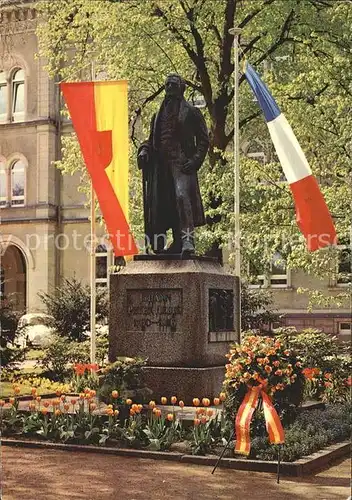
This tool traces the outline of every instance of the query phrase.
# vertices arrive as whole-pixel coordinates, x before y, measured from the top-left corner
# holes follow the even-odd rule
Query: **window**
[[[0,74],[0,121],[2,121],[6,120],[7,114],[7,84],[5,72],[1,71]]]
[[[270,286],[278,288],[285,288],[289,286],[288,279],[288,274],[286,264],[279,252],[276,252],[273,257],[271,265],[271,270],[269,278],[270,280]]]
[[[11,121],[23,121],[25,117],[25,72],[22,68],[17,68],[12,71],[0,71],[0,122]]]
[[[337,286],[347,286],[351,284],[352,278],[352,255],[351,248],[346,245],[341,245],[337,247],[340,251],[339,254],[338,269]]]
[[[0,207],[6,206],[7,202],[7,180],[8,180],[5,162],[0,159]]]
[[[348,340],[350,339],[352,331],[352,323],[350,322],[340,322],[338,326],[338,332],[339,336],[344,337]]]
[[[24,115],[24,77],[25,77],[23,69],[19,69],[14,72],[12,80],[12,112],[13,120],[16,121],[23,119]]]
[[[11,170],[11,205],[14,206],[24,205],[25,197],[25,165],[22,160],[18,160],[13,163]]]
[[[266,273],[264,269],[252,263],[251,262],[249,266],[250,282],[250,288],[268,287],[275,288],[286,288],[290,286],[290,273],[282,256],[279,252],[276,252],[273,257],[269,269]]]

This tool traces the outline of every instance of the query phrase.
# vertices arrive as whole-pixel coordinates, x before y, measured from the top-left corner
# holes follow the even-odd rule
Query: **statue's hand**
[[[140,153],[138,154],[137,159],[138,167],[141,169],[143,169],[148,165],[149,159],[148,151],[146,149],[142,149]]]
[[[195,171],[193,162],[190,160],[188,160],[182,165],[181,170],[184,174],[188,174],[189,175],[193,173]]]

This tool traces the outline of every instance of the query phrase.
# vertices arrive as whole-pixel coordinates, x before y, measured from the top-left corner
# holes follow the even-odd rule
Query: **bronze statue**
[[[205,224],[205,217],[198,182],[197,173],[205,158],[209,143],[208,133],[205,121],[200,111],[184,99],[185,82],[178,74],[170,74],[167,78],[165,84],[165,97],[158,112],[152,117],[149,138],[139,147],[137,159],[139,168],[143,170],[144,219],[146,239],[155,253],[191,254],[195,253],[194,242],[194,228]],[[170,247],[166,249],[166,234],[168,229],[172,229],[173,241]]]

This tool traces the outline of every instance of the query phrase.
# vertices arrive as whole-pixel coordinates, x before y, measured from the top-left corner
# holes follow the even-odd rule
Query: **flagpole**
[[[96,315],[96,285],[95,281],[96,275],[96,259],[95,255],[96,251],[95,247],[96,233],[95,203],[95,194],[92,182],[91,183],[91,204],[90,211],[91,223],[90,227],[91,231],[90,259],[90,287],[91,291],[90,300],[90,330],[91,334],[90,343],[90,360],[91,364],[95,364],[96,358],[96,323],[95,319]]]
[[[234,197],[234,241],[233,246],[235,261],[235,274],[239,279],[239,294],[241,294],[241,259],[240,236],[240,147],[239,124],[239,36],[242,30],[236,27],[229,30],[230,34],[234,35],[233,48],[234,46],[234,105],[233,109],[234,117]],[[238,318],[239,332],[238,339],[240,342],[241,336],[241,300],[239,300],[239,320]]]
[[[90,340],[90,360],[91,364],[95,364],[96,360],[96,281],[96,230],[95,203],[95,194],[92,181],[91,180],[90,191],[90,216],[91,220],[90,229],[91,242],[90,251],[90,288],[91,292],[90,299],[90,331],[91,335]],[[91,80],[95,81],[95,68],[94,61],[91,62]]]

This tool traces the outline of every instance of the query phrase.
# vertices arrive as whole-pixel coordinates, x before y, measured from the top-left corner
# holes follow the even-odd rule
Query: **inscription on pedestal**
[[[127,330],[132,331],[166,333],[173,333],[180,330],[180,321],[182,314],[182,289],[127,289]]]

